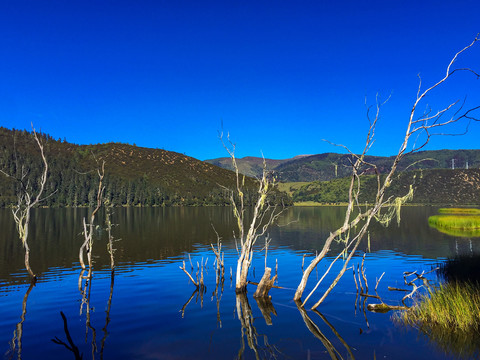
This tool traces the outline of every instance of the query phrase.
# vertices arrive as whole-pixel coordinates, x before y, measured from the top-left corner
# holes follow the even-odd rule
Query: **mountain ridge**
[[[297,182],[326,181],[344,177],[350,175],[351,171],[350,163],[355,159],[351,154],[330,153],[324,153],[304,156],[300,155],[289,159],[277,160],[265,159],[268,169],[273,171],[280,182]],[[463,149],[457,150],[444,149],[442,150],[427,150],[406,155],[399,164],[398,171],[422,169],[447,169],[452,168],[452,159],[454,168],[480,168],[480,150],[467,150]],[[258,166],[258,160],[251,161],[252,157],[246,157],[237,160],[240,172],[246,175],[256,177],[260,176],[262,168]],[[394,162],[394,156],[379,156],[367,155],[365,158],[367,162],[375,164],[380,173],[386,173]],[[227,168],[228,164],[218,158],[204,161]]]

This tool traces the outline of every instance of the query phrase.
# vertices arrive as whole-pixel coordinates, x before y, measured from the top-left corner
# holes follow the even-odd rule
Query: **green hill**
[[[45,134],[40,134],[45,147],[45,151],[49,166],[49,174],[46,191],[47,195],[55,190],[55,194],[43,203],[48,206],[85,206],[94,204],[98,182],[96,170],[99,166],[95,160],[105,160],[105,196],[113,205],[136,206],[203,205],[224,205],[229,203],[229,192],[225,188],[233,189],[235,185],[235,174],[227,170],[175,152],[139,147],[132,145],[117,143],[111,143],[96,145],[77,145],[57,140]],[[11,174],[22,169],[14,164],[24,165],[29,171],[29,178],[32,184],[36,182],[42,169],[39,149],[30,132],[0,128],[0,168]],[[0,206],[8,206],[16,201],[15,192],[16,182],[0,173]],[[246,200],[250,201],[256,193],[254,179],[246,178],[247,187]]]
[[[387,190],[387,196],[403,196],[408,193],[411,184],[414,189],[414,195],[411,203],[421,204],[480,205],[480,169],[433,169],[431,170],[419,170],[402,172],[392,181],[392,185]],[[348,201],[348,189],[350,182],[350,177],[327,181],[318,181],[307,184],[294,191],[292,196],[295,202],[302,202],[311,201],[321,203],[344,203]],[[359,199],[360,203],[373,202],[377,187],[376,177],[372,175],[362,176],[362,185]]]

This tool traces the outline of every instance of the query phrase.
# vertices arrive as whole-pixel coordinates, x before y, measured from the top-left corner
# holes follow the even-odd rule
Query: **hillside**
[[[278,180],[282,182],[300,182],[325,181],[344,177],[350,175],[352,156],[347,154],[327,153],[296,157],[291,159],[281,160],[274,160],[266,159],[267,166],[270,170],[274,170]],[[399,165],[398,171],[421,169],[451,169],[453,159],[455,168],[480,168],[480,150],[436,150],[434,151],[423,151],[406,156]],[[259,160],[252,161],[257,158],[247,157],[239,160],[239,165],[240,171],[246,174],[259,176],[257,171],[261,171],[261,167],[257,165]],[[381,173],[388,172],[395,157],[367,156],[366,161],[375,164]],[[227,168],[232,165],[218,159],[208,160],[208,162]]]
[[[105,161],[105,198],[115,205],[138,206],[157,205],[161,206],[176,205],[224,205],[229,203],[229,192],[222,187],[233,188],[235,183],[235,175],[230,171],[175,152],[156,149],[144,148],[126,144],[114,143],[95,145],[77,145],[56,140],[45,134],[41,134],[49,166],[49,174],[46,193],[56,191],[54,195],[46,200],[45,204],[49,206],[77,206],[92,205],[95,200],[98,177],[95,171],[99,166],[95,160]],[[30,132],[0,128],[0,166],[8,173],[14,173],[16,160],[29,170],[29,178],[34,185],[41,170],[40,152]],[[0,206],[10,205],[16,201],[15,194],[16,183],[2,174],[0,180]],[[247,203],[255,193],[254,179],[246,178],[246,184],[249,191],[245,194]]]
[[[474,169],[433,169],[431,170],[419,170],[402,172],[392,181],[392,185],[387,189],[387,196],[403,196],[408,193],[411,184],[414,189],[414,197],[410,203],[440,205],[444,204],[471,205],[480,205],[480,169]],[[347,177],[330,181],[309,183],[293,191],[293,200],[297,202],[312,201],[322,203],[344,203],[348,201],[348,188],[351,180]],[[377,184],[375,176],[367,175],[362,178],[362,190],[359,198],[360,202],[373,202],[376,192]]]

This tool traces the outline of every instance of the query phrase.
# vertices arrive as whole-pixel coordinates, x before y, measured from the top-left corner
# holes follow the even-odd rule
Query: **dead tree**
[[[196,276],[197,280],[195,281],[192,275],[186,269],[185,265],[185,261],[183,261],[183,265],[179,268],[187,275],[191,282],[195,285],[197,290],[199,290],[202,294],[206,291],[206,287],[204,283],[203,268],[204,270],[203,257],[200,265],[197,260],[197,269]],[[192,264],[192,268],[193,270],[193,266]]]
[[[221,238],[216,230],[212,224],[212,227],[217,237],[217,245],[216,249],[212,243],[211,246],[212,250],[214,253],[216,258],[215,261],[216,265],[217,281],[217,286],[218,284],[218,278],[224,279],[225,268],[224,267],[224,254],[221,249],[222,245]]]
[[[377,220],[383,223],[388,223],[393,217],[403,203],[413,196],[413,187],[406,196],[399,198],[387,197],[385,193],[387,188],[391,185],[399,163],[406,155],[418,151],[427,145],[432,135],[441,135],[434,130],[457,122],[463,119],[470,120],[477,120],[472,113],[480,108],[480,105],[464,110],[464,104],[456,101],[435,112],[427,111],[419,115],[417,110],[426,97],[456,73],[463,71],[471,73],[478,77],[478,73],[469,68],[458,68],[452,69],[453,64],[461,54],[473,46],[480,39],[478,34],[471,43],[456,53],[448,65],[445,76],[422,92],[420,82],[416,98],[413,104],[409,115],[404,139],[389,171],[383,178],[375,165],[367,162],[365,157],[373,143],[377,123],[379,119],[380,109],[385,102],[381,103],[377,98],[376,112],[372,119],[370,115],[371,108],[367,108],[367,115],[370,125],[363,151],[358,155],[351,152],[347,147],[341,146],[351,153],[355,161],[352,165],[352,172],[349,190],[349,200],[343,225],[335,231],[327,238],[321,251],[311,262],[303,274],[294,296],[294,301],[301,301],[305,289],[310,275],[319,263],[328,253],[333,242],[343,242],[345,246],[342,255],[344,262],[340,271],[321,297],[312,307],[314,309],[320,305],[336,285],[345,272],[349,262],[366,234],[372,220]],[[360,207],[359,196],[361,189],[361,176],[367,170],[377,176],[377,189],[374,203],[364,207]],[[415,140],[411,150],[406,151],[412,136]],[[320,284],[318,282],[314,289],[303,302],[302,307]],[[461,106],[451,115],[451,113],[457,105]],[[387,211],[381,214],[382,209]],[[337,256],[336,261],[341,257]]]
[[[268,197],[272,192],[274,185],[274,180],[270,175],[266,168],[266,163],[264,160],[262,176],[257,182],[258,186],[256,199],[253,208],[253,214],[249,224],[246,215],[245,192],[245,176],[240,175],[235,155],[235,146],[227,136],[229,147],[223,140],[223,134],[219,134],[222,143],[232,159],[232,164],[236,177],[236,186],[234,190],[230,190],[230,199],[233,209],[234,216],[237,221],[237,227],[238,233],[235,233],[236,242],[239,255],[237,262],[235,290],[237,294],[245,293],[247,289],[247,276],[253,258],[254,246],[259,238],[265,235],[267,230],[279,217],[283,209],[279,209],[277,204],[272,204],[268,201]]]
[[[88,276],[90,279],[92,272],[92,267],[93,263],[92,254],[94,239],[93,234],[94,236],[95,224],[94,226],[95,217],[102,205],[103,192],[104,192],[103,180],[105,172],[105,161],[103,161],[100,169],[97,169],[97,173],[99,178],[99,181],[97,193],[97,204],[95,208],[92,212],[90,216],[90,220],[87,225],[86,220],[87,219],[83,218],[84,237],[84,241],[81,246],[79,252],[79,261],[81,266],[84,271],[86,268],[83,257],[84,252],[86,252],[89,269]]]
[[[36,190],[28,177],[29,169],[25,169],[25,165],[20,166],[17,161],[16,166],[16,174],[10,174],[1,169],[0,172],[6,176],[12,178],[18,183],[19,187],[17,195],[17,204],[13,206],[12,212],[19,237],[25,250],[25,266],[33,281],[36,281],[36,276],[30,267],[29,260],[30,249],[28,244],[29,226],[31,213],[31,209],[37,205],[43,200],[42,197],[47,179],[48,171],[48,163],[45,156],[44,150],[44,146],[38,137],[32,123],[33,136],[39,148],[43,164],[43,169]]]
[[[104,201],[106,218],[105,220],[106,228],[108,237],[107,250],[110,256],[110,264],[112,273],[115,267],[115,263],[114,254],[116,249],[113,248],[113,245],[114,239],[112,235],[112,226],[111,217],[112,215],[111,210],[112,206],[110,202],[107,200]]]

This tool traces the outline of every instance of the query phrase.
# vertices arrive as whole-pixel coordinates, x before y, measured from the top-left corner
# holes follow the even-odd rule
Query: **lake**
[[[278,225],[271,227],[267,265],[273,269],[278,261],[278,287],[270,290],[271,304],[259,304],[252,296],[256,287],[249,284],[247,297],[236,298],[234,279],[230,279],[230,268],[235,272],[237,252],[232,234],[235,222],[230,208],[211,207],[195,208],[115,208],[113,214],[116,267],[114,274],[110,270],[105,231],[99,228],[93,251],[95,261],[92,281],[79,280],[81,270],[78,260],[79,248],[82,242],[82,218],[88,215],[88,209],[34,209],[29,240],[31,251],[30,265],[39,278],[35,286],[31,287],[23,261],[24,252],[16,234],[11,211],[0,209],[0,346],[5,359],[75,359],[60,312],[64,313],[71,341],[85,359],[271,359],[421,359],[456,359],[459,354],[413,329],[407,329],[392,322],[392,312],[384,314],[366,311],[362,297],[358,300],[352,270],[348,271],[317,311],[300,312],[292,299],[302,273],[302,260],[305,254],[305,267],[329,234],[342,222],[343,207],[298,207],[286,209]],[[429,227],[426,219],[438,210],[432,207],[403,207],[400,226],[395,221],[386,229],[375,223],[351,264],[357,267],[366,251],[365,268],[371,294],[378,278],[385,272],[378,286],[378,294],[387,304],[398,305],[405,292],[389,291],[387,287],[405,288],[403,271],[429,271],[448,257],[460,253],[479,252],[479,239],[447,236]],[[224,281],[216,286],[215,257],[209,245],[217,241],[214,228],[222,238],[226,269]],[[191,271],[189,254],[194,267],[203,262],[206,291],[203,295],[197,292],[180,267],[185,260],[187,270]],[[265,264],[263,244],[259,243],[249,280],[260,281]],[[329,257],[321,262],[317,272],[313,272],[306,295],[333,259]],[[323,295],[320,289],[307,304],[308,309]],[[434,272],[426,276],[434,282],[438,281]],[[466,352],[465,358],[475,357],[479,353]],[[343,246],[336,243],[330,256]],[[365,305],[380,301],[369,297]],[[333,278],[333,273],[327,276],[325,284]],[[103,222],[103,213],[97,221]]]

